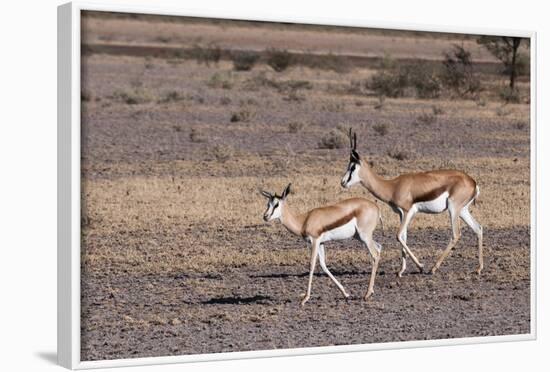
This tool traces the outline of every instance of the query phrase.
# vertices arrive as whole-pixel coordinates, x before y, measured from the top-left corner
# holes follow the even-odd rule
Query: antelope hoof
[[[483,267],[478,267],[476,271],[477,275],[481,275],[481,271],[483,270]]]
[[[437,265],[436,267],[435,265],[431,270],[430,272],[432,276],[433,275],[434,275],[438,269]]]
[[[364,299],[366,301],[373,295],[374,291],[372,290],[373,291],[368,291],[365,296]]]
[[[346,300],[348,300],[350,298],[350,294],[349,294],[345,292],[343,294]]]
[[[424,266],[425,265],[421,264],[419,266],[419,271],[420,273],[424,273]]]
[[[302,308],[305,304],[310,298],[311,297],[306,294],[302,294],[302,299],[301,304]]]

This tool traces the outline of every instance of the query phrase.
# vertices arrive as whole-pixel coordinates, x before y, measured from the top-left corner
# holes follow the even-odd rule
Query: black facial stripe
[[[356,163],[350,163],[348,179],[347,179],[346,183],[349,183],[351,180],[353,172],[355,171]]]

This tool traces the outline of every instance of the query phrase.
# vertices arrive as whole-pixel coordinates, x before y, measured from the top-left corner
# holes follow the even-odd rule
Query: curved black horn
[[[354,131],[353,140],[353,150],[356,150],[357,140],[357,136],[355,132]]]

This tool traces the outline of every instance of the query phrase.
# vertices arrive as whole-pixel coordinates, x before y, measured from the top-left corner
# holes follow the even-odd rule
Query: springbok
[[[303,214],[295,214],[285,203],[291,187],[290,183],[284,190],[281,196],[260,190],[261,194],[268,199],[267,208],[263,216],[265,221],[278,220],[292,233],[303,238],[311,244],[311,256],[308,286],[301,302],[302,307],[309,300],[311,293],[312,281],[316,263],[318,256],[322,269],[338,287],[346,299],[350,296],[326,266],[324,243],[329,241],[356,238],[366,245],[370,254],[373,267],[367,292],[364,298],[366,301],[374,292],[373,288],[382,246],[373,240],[373,233],[381,216],[378,206],[369,200],[361,198],[353,198],[341,201],[331,205],[313,209]]]
[[[475,201],[479,194],[479,188],[474,180],[468,175],[462,172],[454,170],[437,170],[418,173],[403,174],[393,179],[385,179],[376,174],[365,160],[360,157],[356,149],[357,145],[357,135],[350,130],[350,158],[348,166],[341,183],[344,188],[348,188],[355,184],[360,183],[366,188],[377,198],[388,204],[400,217],[400,226],[396,237],[402,246],[402,259],[401,268],[397,275],[401,277],[406,268],[406,258],[408,254],[422,273],[423,267],[407,245],[407,227],[417,212],[436,214],[449,210],[452,233],[452,237],[446,248],[440,255],[430,273],[435,273],[458,241],[460,236],[459,217],[477,234],[478,246],[479,265],[476,272],[480,274],[483,268],[483,231],[482,227],[469,212],[469,206]]]

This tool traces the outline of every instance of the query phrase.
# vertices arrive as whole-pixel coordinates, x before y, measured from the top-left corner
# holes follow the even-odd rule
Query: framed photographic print
[[[223,14],[113,6],[74,2],[58,8],[58,353],[60,365],[77,369],[101,367],[340,352],[534,339],[535,335],[535,217],[536,180],[534,96],[535,32],[453,29],[438,26],[412,29],[397,24],[251,17],[229,18]]]

